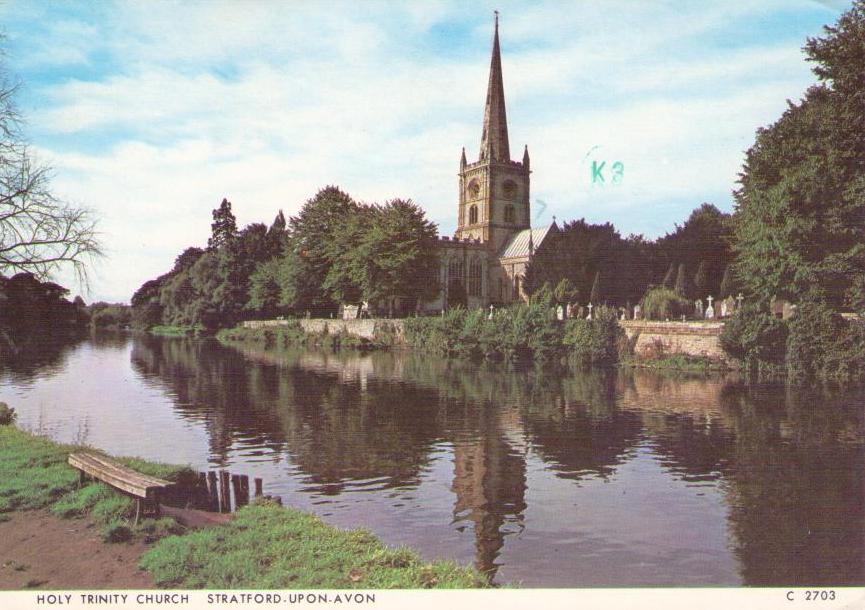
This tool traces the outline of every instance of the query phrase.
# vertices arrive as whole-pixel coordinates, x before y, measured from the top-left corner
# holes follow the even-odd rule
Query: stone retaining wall
[[[404,335],[403,321],[399,319],[355,319],[351,320],[331,319],[300,319],[296,321],[306,333],[319,334],[326,332],[330,334],[346,333],[370,340],[376,336],[376,330],[386,326],[394,332],[397,342],[402,342]],[[243,322],[243,327],[253,329],[271,327],[285,326],[293,322],[288,320],[257,320]]]
[[[680,353],[695,356],[706,356],[727,362],[728,357],[721,348],[719,337],[724,326],[724,322],[661,322],[641,320],[627,320],[618,322],[624,329],[636,355],[645,356]]]
[[[696,356],[706,356],[725,361],[729,360],[720,345],[719,336],[724,326],[724,322],[661,322],[641,320],[625,320],[618,323],[623,327],[636,355],[642,356],[679,353]],[[393,330],[398,344],[404,342],[404,330],[403,319],[361,319],[351,320],[329,319],[301,319],[297,321],[305,332],[315,334],[326,332],[330,334],[347,333],[371,340],[375,338],[377,328],[387,324]],[[255,328],[276,327],[290,324],[289,320],[244,321],[243,328]]]

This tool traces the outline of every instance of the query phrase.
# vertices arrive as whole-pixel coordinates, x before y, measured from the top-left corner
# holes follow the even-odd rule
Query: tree
[[[595,273],[594,279],[591,290],[589,302],[595,305],[599,305],[602,298],[600,280],[600,270]]]
[[[765,304],[774,296],[797,300],[823,300],[837,310],[850,302],[857,279],[865,275],[865,96],[861,95],[865,87],[865,1],[857,0],[834,27],[825,27],[826,37],[809,39],[804,49],[808,60],[815,63],[814,72],[822,82],[808,89],[800,103],[789,103],[786,111],[773,125],[758,130],[755,143],[747,153],[736,199],[734,246],[737,254],[736,271],[744,289]]]
[[[680,263],[678,269],[675,285],[675,289],[676,294],[683,298],[688,298],[691,292],[686,270],[686,267],[684,263]]]
[[[665,288],[672,290],[675,286],[676,272],[676,267],[675,263],[671,263],[664,277],[662,284]]]
[[[701,299],[706,297],[709,293],[708,281],[707,266],[704,260],[701,260],[693,281],[693,296]]]
[[[355,214],[344,223],[341,231],[342,237],[336,241],[339,252],[327,277],[326,284],[334,298],[346,302],[352,302],[351,297],[356,295],[366,301],[392,304],[395,296],[411,303],[432,298],[438,293],[438,271],[437,226],[426,219],[423,210],[411,201],[397,199],[380,206],[372,206]],[[354,244],[344,243],[350,239]]]
[[[732,295],[737,292],[737,286],[733,271],[732,265],[727,265],[724,272],[722,281],[721,282],[718,297],[722,299]]]
[[[225,197],[218,208],[214,209],[212,213],[213,223],[211,224],[212,234],[208,241],[208,250],[215,250],[223,246],[232,240],[237,236],[237,232],[236,219],[232,212],[231,203]]]
[[[25,142],[14,100],[18,87],[10,83],[3,66],[0,66],[0,270],[32,273],[37,279],[45,279],[62,266],[71,266],[82,281],[86,281],[86,263],[102,254],[95,218],[88,209],[63,202],[52,193],[50,182],[51,169],[35,160]]]

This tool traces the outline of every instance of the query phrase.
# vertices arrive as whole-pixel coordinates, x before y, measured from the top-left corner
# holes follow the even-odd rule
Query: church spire
[[[480,156],[480,161],[510,161],[507,125],[498,30],[498,11],[495,11],[495,28],[488,86],[481,143]]]

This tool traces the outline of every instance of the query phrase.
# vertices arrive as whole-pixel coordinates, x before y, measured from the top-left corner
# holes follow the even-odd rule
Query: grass
[[[177,337],[189,336],[197,334],[202,328],[198,326],[161,325],[152,326],[148,331],[150,334],[162,336]]]
[[[697,373],[721,372],[734,370],[730,365],[720,360],[704,356],[695,356],[684,354],[672,354],[668,355],[645,358],[632,358],[622,363],[623,364],[640,368],[647,368],[672,370]]]
[[[296,346],[340,348],[364,350],[371,349],[385,349],[394,343],[393,332],[389,327],[382,333],[382,337],[371,340],[342,331],[334,333],[325,332],[315,333],[306,333],[299,323],[293,320],[284,325],[254,328],[235,327],[218,331],[215,338],[224,343],[231,343],[244,342],[258,344],[262,344],[267,347],[281,347]]]
[[[404,548],[390,549],[368,532],[361,530],[344,531],[329,525],[313,515],[265,501],[241,509],[229,523],[187,533],[172,518],[144,519],[133,528],[134,500],[101,482],[90,482],[78,488],[78,472],[67,464],[68,454],[83,447],[59,444],[8,425],[0,427],[0,523],[13,511],[44,509],[61,518],[86,517],[98,524],[104,542],[121,542],[138,537],[155,545],[141,558],[141,567],[151,572],[159,585],[189,588],[463,588],[487,586],[483,574],[450,561],[423,562],[414,551]],[[130,458],[113,458],[141,472],[170,480],[178,480],[192,472],[187,469]]]
[[[78,471],[66,464],[70,452],[87,448],[56,443],[46,438],[27,433],[12,426],[0,426],[0,521],[9,512],[19,510],[46,509],[54,515],[64,518],[88,516],[99,526],[104,539],[113,541],[138,536],[152,540],[155,533],[169,534],[179,531],[176,523],[152,523],[150,519],[143,520],[134,528],[130,525],[136,504],[133,499],[100,482],[90,482],[78,488]],[[190,471],[182,467],[146,462],[137,458],[114,458],[143,473],[172,480],[185,476]],[[120,527],[129,528],[129,535],[125,538],[112,533]]]
[[[152,573],[158,586],[177,588],[243,588],[262,589],[285,588],[472,588],[487,586],[484,577],[474,569],[463,567],[451,561],[423,562],[414,551],[404,548],[389,548],[366,530],[341,530],[327,524],[314,515],[265,501],[243,508],[226,524],[161,540],[141,558],[140,566]]]

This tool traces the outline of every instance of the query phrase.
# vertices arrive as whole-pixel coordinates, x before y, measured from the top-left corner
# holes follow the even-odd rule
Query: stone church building
[[[558,230],[556,223],[540,228],[531,228],[530,184],[530,160],[527,145],[524,149],[521,161],[511,160],[506,112],[498,28],[498,19],[496,15],[490,70],[478,159],[468,163],[464,147],[460,162],[459,183],[458,224],[454,237],[441,237],[439,241],[441,266],[440,274],[441,294],[436,300],[426,303],[424,310],[438,310],[461,303],[471,308],[509,303],[527,298],[522,284],[526,268],[533,255],[543,246],[547,237]]]

